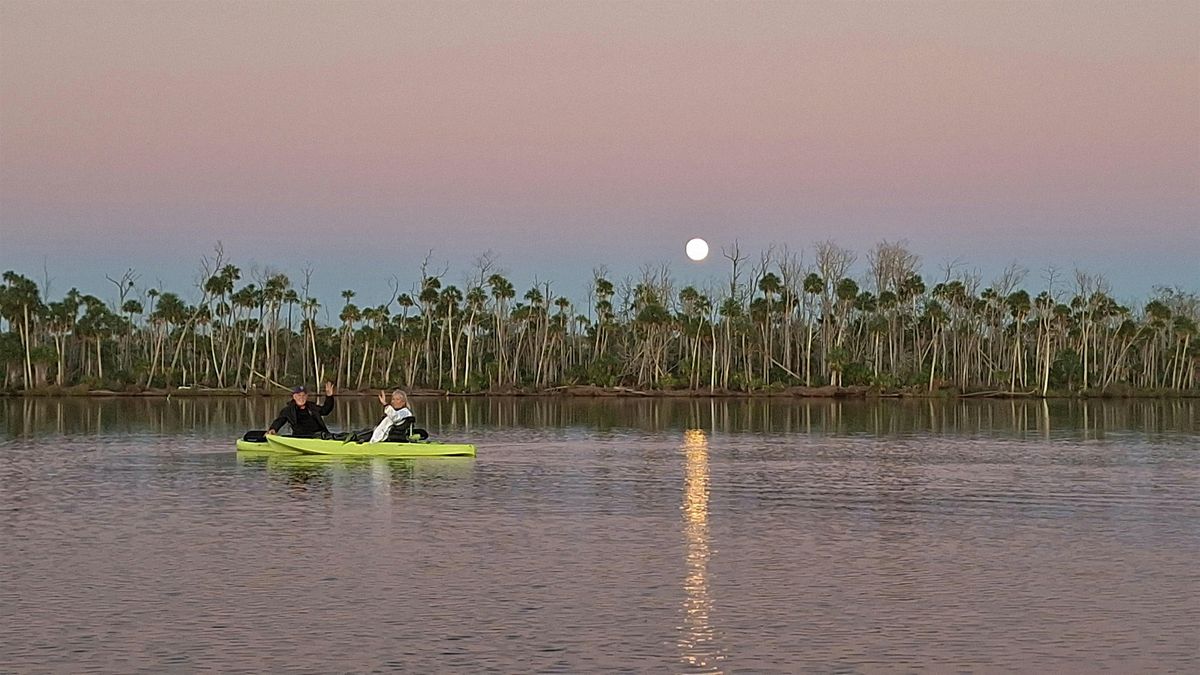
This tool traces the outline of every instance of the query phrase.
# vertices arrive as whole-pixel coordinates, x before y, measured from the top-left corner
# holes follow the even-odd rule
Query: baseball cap
[[[305,393],[308,391],[304,385],[293,387],[292,392],[293,394],[298,393]]]

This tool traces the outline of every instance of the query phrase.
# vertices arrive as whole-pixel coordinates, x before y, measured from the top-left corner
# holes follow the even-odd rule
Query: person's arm
[[[268,426],[267,435],[277,434],[282,429],[283,425],[288,423],[287,418],[282,413]]]
[[[391,404],[385,405],[383,413],[386,419],[392,424],[398,424],[407,418],[413,416],[411,412],[406,406],[396,410]]]
[[[334,387],[332,382],[325,382],[325,391],[326,397],[321,406],[318,412],[321,417],[330,415],[333,411],[335,406]]]

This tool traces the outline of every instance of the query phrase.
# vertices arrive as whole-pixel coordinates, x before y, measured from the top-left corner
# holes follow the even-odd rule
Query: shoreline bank
[[[540,390],[525,390],[513,389],[472,392],[459,392],[435,389],[408,389],[409,396],[420,398],[538,397],[547,398],[686,398],[858,399],[1037,399],[1185,399],[1200,398],[1200,392],[1156,391],[1083,392],[1048,392],[1044,397],[1039,392],[988,390],[960,392],[951,388],[934,391],[892,390],[878,390],[866,387],[791,387],[780,389],[752,391],[720,390],[640,390],[627,387],[602,387],[591,385],[569,385]],[[180,387],[171,389],[158,388],[135,391],[119,391],[104,389],[50,388],[27,391],[0,392],[0,397],[21,398],[160,398],[182,397],[275,398],[286,396],[286,392],[269,390],[222,389],[203,387]],[[337,391],[336,395],[342,397],[375,397],[379,389]]]

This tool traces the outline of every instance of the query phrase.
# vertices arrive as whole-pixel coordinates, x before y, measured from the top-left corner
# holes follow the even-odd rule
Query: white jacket
[[[385,440],[393,426],[400,423],[405,419],[414,416],[410,409],[403,407],[399,409],[394,409],[390,404],[384,407],[384,418],[374,430],[369,443],[378,443]]]

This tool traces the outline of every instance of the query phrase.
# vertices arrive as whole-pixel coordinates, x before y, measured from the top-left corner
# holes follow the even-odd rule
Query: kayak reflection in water
[[[308,403],[308,389],[303,385],[295,387],[292,391],[292,400],[280,411],[279,416],[268,426],[267,435],[276,435],[285,423],[290,425],[293,437],[325,437],[330,433],[322,418],[333,412],[335,403],[333,382],[325,382],[325,399],[319,407]]]
[[[390,403],[382,390],[378,396],[380,403],[384,405],[384,417],[374,430],[369,441],[371,443],[379,443],[387,440],[394,429],[407,431],[415,421],[414,415],[408,407],[407,395],[404,391],[397,389],[391,393]]]

